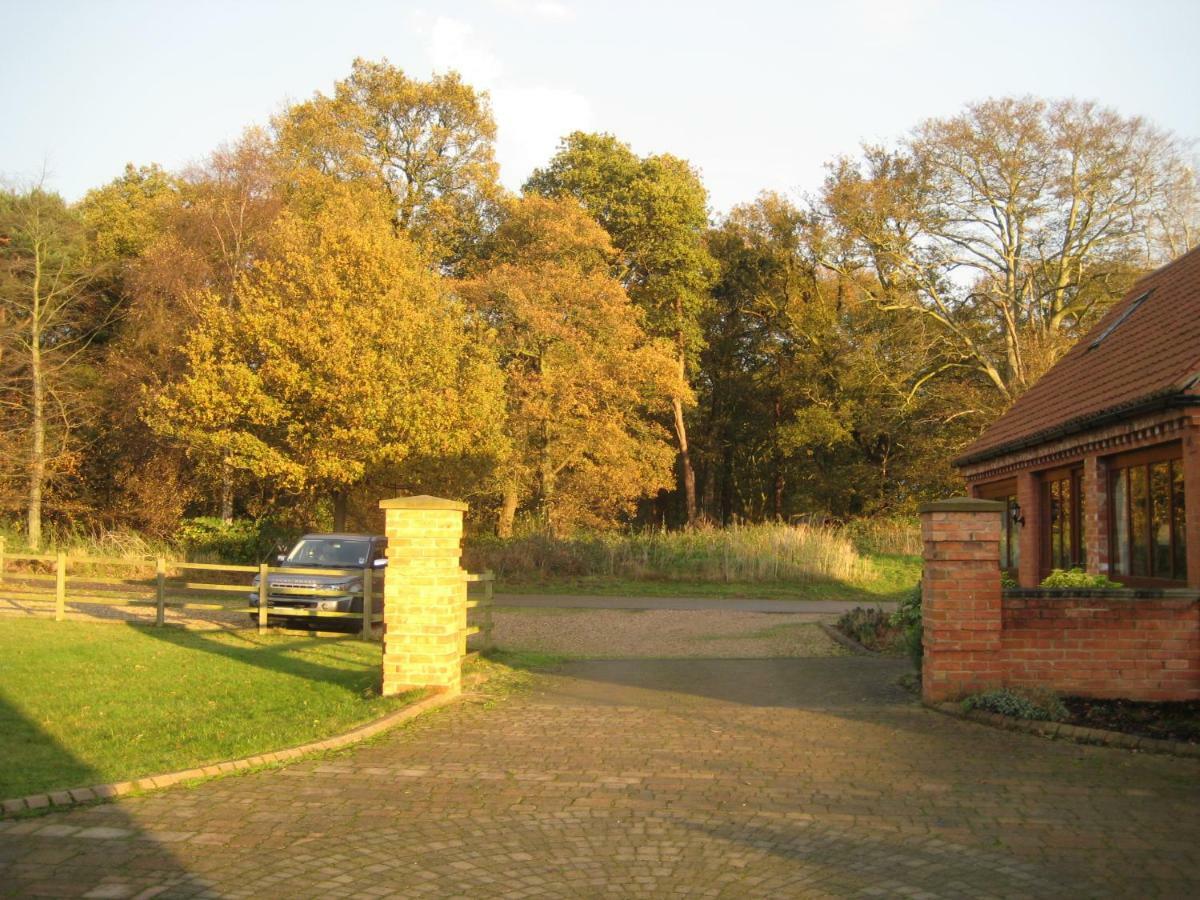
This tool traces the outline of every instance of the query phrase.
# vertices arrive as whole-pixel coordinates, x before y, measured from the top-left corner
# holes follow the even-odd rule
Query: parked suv
[[[296,627],[318,627],[322,630],[361,631],[361,621],[354,619],[288,615],[287,610],[313,610],[362,613],[363,598],[353,594],[363,590],[363,569],[373,569],[372,586],[373,612],[377,614],[382,608],[384,570],[387,566],[386,537],[378,535],[332,533],[328,534],[307,534],[300,538],[290,551],[277,557],[277,565],[290,570],[317,569],[348,569],[344,574],[304,574],[300,571],[268,574],[268,623]],[[259,576],[255,576],[253,582],[254,592],[250,595],[251,617],[257,622]],[[315,596],[301,592],[312,589],[344,591],[344,595],[332,594]]]

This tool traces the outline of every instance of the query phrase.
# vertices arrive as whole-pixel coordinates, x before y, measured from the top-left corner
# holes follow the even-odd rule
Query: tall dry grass
[[[841,529],[825,526],[768,524],[671,532],[637,532],[558,538],[535,534],[504,540],[484,536],[467,541],[466,565],[473,570],[490,567],[500,578],[560,576],[610,576],[632,579],[734,582],[797,582],[838,581],[858,583],[872,575],[871,565]]]
[[[922,554],[922,546],[919,523],[916,518],[898,517],[853,519],[841,527],[842,532],[852,541],[860,553],[916,556]]]

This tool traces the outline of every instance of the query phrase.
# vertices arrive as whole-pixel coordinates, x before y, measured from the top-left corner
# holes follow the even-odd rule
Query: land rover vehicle
[[[384,571],[387,565],[385,537],[380,535],[337,533],[315,533],[302,536],[289,552],[277,556],[277,565],[288,571],[268,573],[268,624],[333,631],[361,631],[361,620],[288,614],[288,610],[362,613],[364,570],[372,570],[372,611],[377,614],[382,610]],[[251,617],[257,622],[259,597],[259,577],[255,576],[252,585],[254,590],[250,597]],[[307,568],[320,570],[345,569],[341,574],[307,574],[302,571]],[[314,589],[331,592],[317,596],[307,592]]]

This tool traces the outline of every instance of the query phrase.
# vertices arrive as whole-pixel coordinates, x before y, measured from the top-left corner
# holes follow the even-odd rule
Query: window
[[[1086,540],[1082,510],[1082,469],[1073,469],[1049,473],[1042,478],[1044,527],[1043,552],[1043,570],[1086,568]]]
[[[1181,450],[1177,444],[1121,459],[1112,464],[1111,501],[1112,573],[1116,575],[1174,581],[1186,581],[1186,562],[1185,500]]]
[[[1141,306],[1149,297],[1151,292],[1147,291],[1132,301],[1126,309],[1089,344],[1088,350],[1095,350]]]
[[[980,485],[978,494],[981,498],[995,500],[1004,503],[1002,515],[1000,542],[1000,568],[1016,573],[1019,567],[1020,547],[1018,518],[1020,510],[1017,501],[1015,479],[993,484]]]

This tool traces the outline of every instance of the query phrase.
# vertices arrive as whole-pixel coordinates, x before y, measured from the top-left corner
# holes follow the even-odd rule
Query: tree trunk
[[[39,549],[42,541],[42,510],[46,460],[45,453],[44,376],[41,364],[39,326],[35,315],[31,345],[31,439],[27,520],[27,537],[29,546],[35,551]]]
[[[348,492],[344,489],[339,489],[332,492],[333,514],[333,530],[336,532],[343,532],[346,528]]]
[[[232,524],[234,517],[234,497],[233,472],[228,462],[222,463],[220,509],[220,517],[225,524]]]
[[[509,485],[504,488],[502,502],[497,521],[497,536],[501,538],[511,538],[518,504],[518,494],[515,486]]]
[[[44,373],[41,363],[41,252],[39,247],[35,252],[30,329],[31,419],[28,504],[27,513],[27,540],[30,548],[36,551],[40,548],[42,539],[42,509],[46,462],[45,457],[45,396]]]
[[[690,528],[698,523],[695,474],[689,453],[686,426],[684,421],[682,399],[677,397],[672,399],[675,432],[679,449],[679,455],[681,474],[686,501],[687,523]]]

